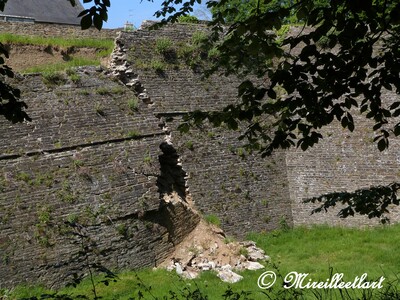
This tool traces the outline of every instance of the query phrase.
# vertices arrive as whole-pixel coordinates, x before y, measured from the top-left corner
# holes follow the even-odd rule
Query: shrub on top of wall
[[[185,15],[187,16],[181,16],[178,18],[178,22],[181,23],[191,23],[195,24],[199,23],[199,21],[197,17],[189,15]]]

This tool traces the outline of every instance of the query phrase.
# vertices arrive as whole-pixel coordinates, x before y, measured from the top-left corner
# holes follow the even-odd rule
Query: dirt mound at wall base
[[[201,271],[215,270],[223,281],[234,282],[241,280],[241,276],[232,272],[235,270],[245,270],[243,269],[256,270],[265,267],[256,261],[270,260],[262,249],[257,248],[254,242],[250,241],[242,242],[231,241],[220,228],[207,223],[202,220],[193,231],[177,246],[175,250],[159,267],[166,268],[170,271],[175,270],[178,274],[190,279],[196,278]],[[225,275],[231,275],[233,273],[233,278]]]

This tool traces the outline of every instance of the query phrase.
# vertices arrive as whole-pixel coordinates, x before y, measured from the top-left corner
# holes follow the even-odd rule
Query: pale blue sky
[[[155,0],[152,2],[145,0],[142,1],[138,0],[111,0],[111,6],[108,12],[108,22],[104,24],[104,28],[117,28],[122,27],[128,21],[132,23],[137,27],[139,27],[143,20],[155,20],[154,13],[161,8],[162,1],[158,0]],[[91,7],[93,4],[93,2],[87,4],[83,4],[85,8]],[[81,4],[83,1],[81,0]]]
[[[134,24],[138,28],[143,20],[156,20],[154,13],[161,8],[162,0],[154,0],[153,2],[145,0],[141,1],[139,0],[111,0],[111,6],[109,9],[108,15],[109,19],[107,23],[104,24],[104,28],[117,28],[122,27],[128,21]],[[83,5],[87,8],[92,6],[93,2],[88,4]],[[81,4],[83,1],[81,0]]]

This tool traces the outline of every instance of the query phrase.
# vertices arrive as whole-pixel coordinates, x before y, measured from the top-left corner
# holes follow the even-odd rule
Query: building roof
[[[35,22],[54,23],[63,24],[80,25],[80,19],[76,17],[84,9],[79,0],[76,0],[76,4],[74,8],[68,0],[8,0],[2,13],[0,10],[0,16],[22,17],[27,18],[34,19]]]

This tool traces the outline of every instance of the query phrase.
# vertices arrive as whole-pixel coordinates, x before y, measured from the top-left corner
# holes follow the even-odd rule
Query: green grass
[[[74,57],[69,61],[68,61],[60,63],[48,64],[36,66],[23,70],[21,73],[25,74],[32,73],[51,73],[55,72],[62,71],[75,67],[82,66],[94,65],[96,66],[100,65],[100,61],[98,60],[89,59],[78,57]]]
[[[77,39],[54,37],[24,36],[6,33],[0,34],[0,43],[6,44],[29,45],[46,46],[66,48],[71,47],[81,48],[84,47],[97,49],[96,56],[99,59],[89,59],[82,57],[77,57],[71,56],[71,60],[63,62],[51,64],[47,64],[31,67],[21,71],[22,74],[31,73],[45,73],[63,71],[72,67],[93,65],[97,66],[100,65],[100,58],[106,57],[110,55],[114,47],[114,40],[109,39],[75,38]]]
[[[161,54],[172,49],[173,41],[168,38],[161,37],[163,38],[158,38],[156,41],[156,45],[155,50],[159,53]]]
[[[136,273],[132,272],[123,272],[119,274],[117,282],[112,282],[107,286],[100,284],[96,284],[96,292],[104,299],[119,299],[121,300],[136,299],[140,290],[143,293],[146,299],[154,299],[147,289],[150,289],[151,294],[158,299],[163,299],[164,296],[168,296],[170,291],[180,294],[180,291],[186,288],[193,291],[198,287],[203,294],[208,296],[208,299],[223,299],[222,295],[230,285],[221,281],[214,273],[208,272],[204,272],[197,280],[184,280],[174,272],[169,272],[165,270],[157,270],[153,271],[147,270],[141,270]],[[53,292],[44,288],[45,287],[19,286],[12,294],[9,299],[17,299],[33,297],[46,293]],[[72,296],[84,295],[91,299],[94,297],[91,293],[92,286],[90,280],[86,280],[76,288],[65,288],[58,292],[61,294],[68,294]],[[247,290],[251,287],[256,289],[256,282],[250,274],[255,272],[247,271],[241,274],[246,278],[232,286],[235,291]],[[97,278],[98,283],[101,278]],[[177,299],[186,299],[181,297]],[[141,281],[144,286],[140,285]],[[265,297],[257,299],[265,299]]]
[[[139,101],[137,97],[132,97],[134,98],[129,99],[127,103],[130,110],[132,112],[138,111],[138,103]]]
[[[12,34],[8,33],[0,34],[0,42],[6,44],[13,44],[36,45],[52,46],[67,47],[85,47],[103,49],[109,49],[111,53],[114,46],[114,41],[111,39],[96,39],[86,38],[68,39],[56,37],[25,36]]]
[[[396,250],[396,245],[400,245],[400,225],[362,229],[355,230],[350,228],[321,226],[309,228],[301,227],[286,232],[278,231],[268,234],[252,234],[248,237],[257,242],[257,245],[266,250],[275,262],[280,262],[280,268],[283,273],[294,271],[308,273],[315,278],[326,279],[327,270],[331,267],[337,272],[344,273],[344,278],[350,279],[367,272],[370,278],[375,278],[385,275],[385,277],[395,278],[395,274],[400,274],[400,251]]]
[[[205,219],[207,223],[215,225],[219,227],[221,226],[221,222],[218,216],[217,216],[213,214],[208,214],[210,215],[205,215],[204,218]]]
[[[315,281],[328,279],[329,274],[329,268],[333,267],[333,273],[344,273],[344,281],[353,281],[355,277],[367,272],[369,281],[375,280],[381,276],[385,276],[384,286],[391,280],[397,279],[400,271],[400,252],[398,248],[400,241],[400,225],[386,227],[379,227],[372,229],[359,229],[319,227],[307,228],[297,228],[293,230],[281,230],[263,234],[257,233],[251,234],[249,238],[256,241],[259,247],[263,248],[270,257],[272,262],[279,265],[279,273],[284,276],[290,272],[310,273],[309,277]],[[283,290],[278,283],[274,287],[273,294],[266,295],[262,294],[262,290],[257,287],[257,279],[265,270],[277,270],[270,265],[266,264],[267,268],[264,270],[240,272],[244,279],[236,284],[230,285],[219,280],[213,272],[204,272],[197,280],[183,280],[174,273],[163,270],[141,270],[136,273],[131,271],[122,272],[118,274],[119,280],[106,286],[97,282],[96,289],[97,293],[104,299],[137,299],[139,290],[145,295],[144,299],[162,299],[166,295],[170,299],[169,290],[181,295],[187,291],[193,291],[197,288],[210,299],[223,299],[223,294],[231,285],[233,292],[252,291],[251,299],[296,299],[294,294],[303,290]],[[50,292],[41,287],[25,287],[21,286],[10,292],[4,291],[3,294],[7,294],[9,299],[27,298]],[[90,280],[86,280],[76,288],[65,288],[59,292],[73,295],[85,295],[92,299]],[[314,290],[321,294],[323,299],[343,299],[329,293],[333,290]],[[304,295],[297,299],[316,299],[310,290],[306,290]],[[348,290],[351,297],[345,299],[356,299],[355,293],[360,290]],[[364,299],[384,299],[376,294],[370,298]],[[176,299],[190,299],[187,295]],[[394,286],[398,289],[400,281],[398,280]],[[387,299],[397,299],[400,293],[395,296]],[[95,278],[99,282],[102,278]],[[153,297],[149,294],[148,287]]]

